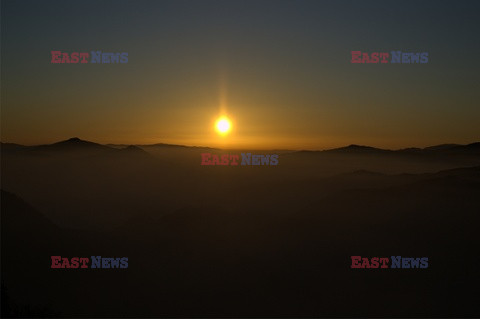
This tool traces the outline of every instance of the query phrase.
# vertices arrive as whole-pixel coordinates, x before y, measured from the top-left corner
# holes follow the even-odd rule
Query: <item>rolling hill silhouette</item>
[[[8,150],[11,148],[41,148],[64,149],[78,149],[97,148],[105,149],[110,148],[119,149],[134,146],[143,149],[144,147],[175,148],[211,150],[219,150],[221,149],[201,146],[189,146],[163,143],[131,145],[119,144],[110,144],[104,145],[89,141],[83,140],[77,137],[73,137],[66,140],[60,141],[55,143],[36,146],[28,146],[12,143],[1,143],[2,147]],[[311,150],[297,151],[300,152],[311,152],[364,153],[389,153],[393,152],[397,153],[401,153],[407,150],[419,150],[426,153],[431,152],[461,152],[463,151],[467,153],[476,152],[480,150],[480,142],[475,142],[466,145],[454,144],[443,144],[431,146],[423,148],[410,148],[395,150],[389,150],[368,146],[353,144],[343,147],[342,147],[319,151],[315,150]],[[282,150],[282,152],[290,152],[295,153],[295,151],[287,150]]]
[[[478,144],[441,146],[423,149],[385,150],[355,145],[327,151],[292,151],[280,154],[278,167],[204,167],[199,164],[203,148],[155,145],[107,146],[74,138],[45,146],[2,145],[2,291],[8,291],[7,298],[2,299],[2,314],[26,318],[35,313],[48,317],[67,317],[87,313],[91,316],[146,317],[226,317],[293,316],[308,317],[331,316],[435,316],[474,317],[479,313],[475,292],[479,276],[477,250],[480,240],[476,227],[480,217],[480,158],[477,154]],[[51,270],[51,255],[129,257],[129,268],[119,272]],[[430,267],[424,270],[354,271],[349,267],[351,255],[429,257]],[[232,151],[208,149],[219,154]]]
[[[112,149],[107,146],[102,145],[93,142],[82,140],[76,137],[66,140],[51,144],[36,146],[35,149],[40,151],[78,151],[82,150],[87,151],[106,151]]]

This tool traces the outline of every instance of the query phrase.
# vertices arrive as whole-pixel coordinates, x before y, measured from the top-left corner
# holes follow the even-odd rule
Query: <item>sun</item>
[[[230,120],[226,117],[220,117],[216,122],[215,127],[217,131],[220,135],[225,135],[229,133],[231,129],[231,125],[232,127]]]

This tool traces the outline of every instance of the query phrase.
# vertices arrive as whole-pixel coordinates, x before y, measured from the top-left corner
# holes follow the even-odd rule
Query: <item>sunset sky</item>
[[[2,1],[1,84],[1,141],[28,145],[50,143],[76,136],[83,139],[103,143],[143,144],[166,143],[233,148],[256,148],[321,149],[357,144],[387,148],[420,147],[444,143],[470,143],[480,140],[480,42],[479,1],[463,2],[445,1],[154,1]],[[428,64],[351,64],[350,52],[356,50],[371,52],[389,52],[393,50],[430,53]],[[70,52],[129,52],[128,64],[51,64],[51,50]],[[224,111],[233,122],[233,132],[223,137],[214,132],[214,122]]]

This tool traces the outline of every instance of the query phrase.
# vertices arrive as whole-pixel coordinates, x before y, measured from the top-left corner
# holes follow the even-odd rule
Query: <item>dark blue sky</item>
[[[354,143],[394,148],[442,143],[468,143],[479,139],[479,65],[480,1],[2,1],[2,140],[30,144],[51,142],[73,136],[108,143],[153,143],[157,142],[234,147],[257,147],[322,148]],[[71,52],[89,52],[93,50],[108,52],[129,52],[128,64],[97,65],[89,64],[50,64],[52,50]],[[429,53],[428,64],[350,64],[351,50],[370,52],[387,52],[394,50]],[[212,131],[212,122],[223,109],[235,121],[234,132],[226,139],[220,139]]]

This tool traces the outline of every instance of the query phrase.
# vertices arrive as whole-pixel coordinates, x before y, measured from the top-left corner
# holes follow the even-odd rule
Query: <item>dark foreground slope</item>
[[[285,195],[276,202],[274,196],[258,187],[252,194],[247,188],[243,189],[244,201],[251,201],[252,209],[240,209],[235,205],[185,202],[183,206],[173,211],[160,208],[132,215],[124,222],[108,231],[73,230],[55,225],[18,197],[2,191],[2,314],[14,316],[109,317],[257,317],[262,316],[285,317],[353,316],[450,317],[479,317],[478,301],[479,256],[480,166],[416,175],[383,175],[363,171],[335,176],[322,180],[303,181],[293,188],[291,183],[278,183],[271,191]],[[50,255],[129,257],[128,269],[50,269]],[[351,255],[388,257],[392,256],[429,257],[428,269],[350,269]],[[277,207],[284,201],[290,203],[287,210],[269,210],[264,207]],[[296,200],[309,189],[313,192],[304,200]],[[285,189],[292,189],[293,197],[286,196]],[[334,185],[329,192],[323,191]]]

